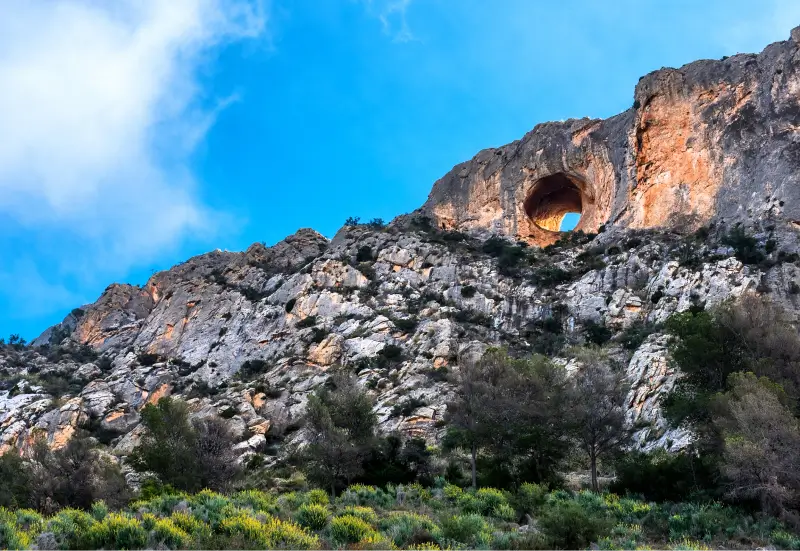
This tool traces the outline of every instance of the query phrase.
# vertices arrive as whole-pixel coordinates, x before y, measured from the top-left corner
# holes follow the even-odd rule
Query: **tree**
[[[631,436],[625,422],[625,402],[629,388],[621,371],[613,368],[608,357],[601,349],[586,348],[578,351],[576,359],[581,366],[570,382],[568,401],[570,408],[570,428],[572,434],[588,457],[590,466],[592,489],[598,492],[597,471],[597,459],[604,459],[617,453]]]
[[[131,465],[140,472],[150,472],[156,474],[162,482],[178,489],[191,492],[206,488],[223,491],[238,475],[241,471],[236,462],[236,454],[233,449],[234,439],[221,419],[211,418],[189,421],[188,408],[184,402],[168,397],[160,399],[156,405],[148,404],[142,412],[142,421],[148,431],[128,459]]]
[[[31,503],[38,510],[50,514],[63,507],[88,508],[97,500],[102,500],[112,507],[120,507],[128,501],[130,494],[124,478],[118,465],[95,449],[93,441],[88,438],[79,436],[73,438],[63,447],[57,450],[50,450],[45,441],[40,440],[35,443],[33,453],[29,463]]]
[[[542,356],[535,355],[524,359],[512,359],[504,349],[489,348],[478,362],[462,361],[456,382],[456,398],[448,404],[445,420],[450,424],[444,447],[459,447],[470,451],[473,486],[477,486],[477,464],[482,461],[485,467],[483,471],[494,485],[516,484],[525,481],[541,482],[556,478],[556,467],[566,453],[567,443],[564,437],[563,413],[565,382],[564,370]]]
[[[738,302],[725,304],[710,311],[681,313],[671,316],[666,323],[667,332],[674,337],[670,347],[671,359],[683,374],[664,401],[665,413],[675,425],[686,424],[691,425],[706,451],[717,449],[720,443],[711,420],[710,402],[718,392],[726,392],[729,374],[737,372],[751,371],[760,376],[766,376],[782,385],[791,398],[800,398],[800,370],[795,369],[800,360],[800,336],[780,307],[761,297],[746,294]]]
[[[487,427],[484,421],[485,405],[489,398],[481,364],[462,360],[455,380],[456,386],[456,398],[447,404],[445,420],[448,425],[448,431],[444,442],[446,448],[464,448],[470,450],[471,483],[473,488],[477,488],[477,458],[478,450],[486,440],[486,431]]]
[[[25,508],[31,506],[31,474],[29,465],[25,462],[17,451],[12,449],[0,456],[0,507],[13,508]]]
[[[304,423],[308,438],[308,444],[300,454],[300,458],[309,477],[324,486],[330,487],[333,496],[338,488],[348,484],[355,478],[363,473],[363,464],[369,455],[374,442],[374,434],[376,418],[372,410],[372,402],[368,395],[360,388],[354,377],[340,372],[333,375],[329,380],[330,386],[326,385],[309,398],[304,419]]]
[[[431,454],[424,440],[418,438],[404,439],[400,434],[391,434],[384,438],[376,438],[375,444],[372,448],[369,455],[363,464],[363,473],[354,480],[358,482],[381,487],[390,484],[404,484],[419,482],[429,485],[433,482],[431,459]]]
[[[789,508],[797,506],[800,499],[800,424],[788,407],[789,401],[782,388],[764,377],[758,378],[754,373],[735,373],[729,379],[730,390],[717,398],[714,422],[720,430],[724,439],[722,471],[729,481],[728,494],[734,498],[757,499],[764,510],[772,514],[786,517]]]

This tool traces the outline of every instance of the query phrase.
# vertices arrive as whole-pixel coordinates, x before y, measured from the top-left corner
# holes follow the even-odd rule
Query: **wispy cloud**
[[[220,215],[207,209],[197,197],[195,180],[189,168],[189,158],[221,109],[236,97],[219,99],[216,108],[205,107],[198,72],[217,48],[229,42],[262,36],[267,22],[263,0],[3,0],[0,9],[0,214],[21,228],[60,239],[82,241],[80,253],[63,254],[44,260],[66,270],[90,270],[113,263],[118,270],[150,259],[176,246],[189,234],[213,232]]]
[[[364,0],[368,10],[378,18],[381,23],[383,31],[386,35],[391,37],[396,42],[408,42],[417,40],[417,38],[411,31],[408,24],[406,14],[407,10],[411,4],[412,0]]]

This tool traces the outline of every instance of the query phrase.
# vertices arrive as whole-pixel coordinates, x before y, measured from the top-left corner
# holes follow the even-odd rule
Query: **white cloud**
[[[205,208],[196,197],[194,179],[188,167],[189,155],[211,125],[218,110],[200,108],[201,91],[196,73],[216,48],[227,42],[261,35],[266,24],[263,0],[3,0],[0,4],[0,210],[19,224],[41,232],[63,232],[86,240],[85,257],[77,260],[86,267],[110,260],[122,267],[153,257],[179,243],[187,233],[212,231],[216,214]]]
[[[368,10],[380,20],[382,27],[384,33],[391,37],[395,42],[407,42],[417,40],[408,25],[406,17],[407,10],[411,3],[411,0],[364,0]]]

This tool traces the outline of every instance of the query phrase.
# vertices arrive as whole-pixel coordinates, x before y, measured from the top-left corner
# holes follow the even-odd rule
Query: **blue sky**
[[[800,20],[800,4],[794,0],[616,1],[460,0],[157,0],[4,0],[0,8],[0,129],[0,336],[18,332],[30,339],[78,305],[94,301],[111,282],[143,284],[152,273],[211,249],[242,250],[256,240],[271,244],[302,227],[312,227],[331,237],[348,216],[391,218],[422,205],[435,179],[480,150],[517,139],[539,122],[576,117],[608,117],[629,107],[638,77],[663,66],[678,66],[696,59],[758,51],[771,42],[785,39]]]

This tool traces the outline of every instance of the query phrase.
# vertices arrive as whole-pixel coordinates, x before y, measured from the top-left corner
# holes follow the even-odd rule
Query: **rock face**
[[[662,69],[643,77],[635,88],[633,108],[607,120],[584,119],[538,125],[522,139],[499,148],[484,150],[437,181],[422,211],[434,218],[440,227],[462,230],[484,228],[539,245],[555,242],[562,217],[569,212],[582,213],[577,229],[595,231],[605,223],[627,228],[674,228],[691,230],[711,222],[730,223],[772,217],[784,225],[800,221],[800,175],[797,170],[800,153],[800,32],[796,29],[788,41],[772,44],[759,54],[742,54],[720,60],[697,61],[678,69]]]
[[[129,454],[144,433],[139,414],[145,406],[171,394],[187,400],[193,416],[226,418],[242,458],[261,452],[274,455],[279,438],[300,439],[296,424],[309,394],[325,383],[333,366],[349,368],[374,397],[380,428],[437,441],[452,388],[448,380],[463,358],[479,356],[488,346],[506,346],[511,354],[545,353],[570,366],[569,345],[586,343],[588,327],[606,326],[610,353],[625,368],[631,384],[627,413],[640,449],[678,449],[690,442],[691,434],[667,427],[658,403],[680,375],[669,362],[667,338],[657,326],[675,312],[713,306],[744,293],[767,292],[797,320],[800,316],[796,227],[800,228],[800,149],[799,28],[792,41],[770,45],[763,53],[694,63],[679,70],[661,70],[642,79],[636,90],[636,107],[606,121],[572,121],[539,125],[521,141],[481,153],[437,182],[421,211],[400,217],[387,227],[344,226],[332,241],[306,228],[269,248],[257,243],[242,253],[214,251],[154,275],[143,287],[111,285],[95,303],[77,309],[28,347],[0,346],[0,453],[15,447],[26,451],[38,437],[58,448],[83,427],[121,456]],[[717,239],[724,226],[746,220],[766,260],[746,266]],[[564,212],[581,211],[580,230],[604,230],[596,236],[557,233]],[[516,246],[491,232],[539,245],[566,238],[546,248]],[[713,223],[717,228],[699,238],[684,231]]]

